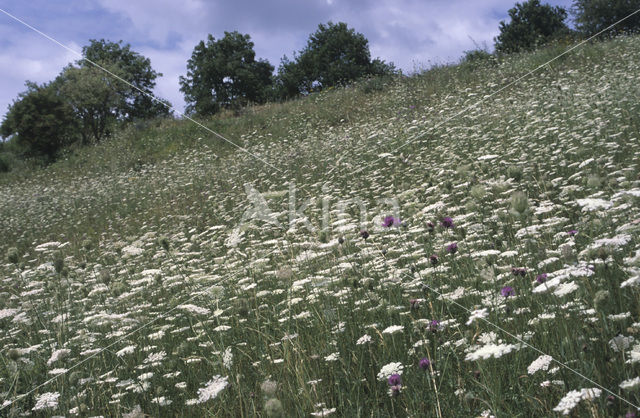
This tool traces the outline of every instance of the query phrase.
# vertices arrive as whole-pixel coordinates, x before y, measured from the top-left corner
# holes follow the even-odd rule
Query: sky
[[[393,63],[406,74],[428,68],[432,65],[452,62],[459,59],[465,51],[479,47],[491,50],[501,20],[508,20],[508,11],[516,0],[176,0],[0,0],[0,118],[4,119],[8,107],[24,88],[25,80],[41,83],[54,79],[66,65],[78,59],[82,48],[90,39],[123,40],[135,51],[149,58],[154,69],[164,75],[158,78],[154,94],[170,101],[179,112],[183,111],[185,103],[179,88],[179,77],[186,74],[186,64],[196,44],[211,34],[217,39],[223,37],[225,31],[238,31],[251,36],[257,58],[266,59],[277,68],[283,55],[290,57],[306,45],[309,35],[315,31],[319,23],[344,22],[368,39],[372,58],[376,57]],[[67,49],[1,12],[7,12],[68,48]],[[572,0],[547,0],[548,4],[570,8]]]

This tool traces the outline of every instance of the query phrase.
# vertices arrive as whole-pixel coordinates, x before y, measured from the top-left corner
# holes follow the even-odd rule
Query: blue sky
[[[218,39],[227,31],[237,30],[251,35],[257,56],[269,60],[276,68],[284,54],[291,56],[305,45],[310,33],[315,31],[319,23],[343,21],[368,38],[372,56],[394,63],[406,73],[428,67],[432,64],[455,61],[466,51],[478,45],[491,48],[498,31],[499,21],[507,19],[507,12],[516,2],[512,0],[234,0],[92,0],[5,0],[0,3],[0,8],[17,17],[77,52],[92,39],[122,40],[131,44],[132,49],[150,58],[154,69],[164,74],[157,82],[155,94],[170,101],[180,112],[185,106],[179,90],[178,77],[186,73],[186,64],[195,45],[210,33]],[[0,12],[0,117],[4,117],[7,107],[24,87],[26,79],[40,83],[52,80],[66,64],[76,60],[77,56]],[[570,8],[572,0],[554,0],[546,3]]]

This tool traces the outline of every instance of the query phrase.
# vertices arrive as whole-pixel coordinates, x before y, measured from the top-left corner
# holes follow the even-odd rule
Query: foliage
[[[19,94],[18,98],[10,107],[0,128],[0,133],[4,139],[12,137],[28,156],[43,156],[50,159],[64,146],[74,141],[77,127],[72,108],[65,98],[63,98],[56,83],[39,85],[31,82],[26,82],[27,90]]]
[[[539,0],[529,0],[522,3],[517,3],[509,11],[510,23],[500,22],[500,34],[494,39],[496,51],[502,53],[511,53],[530,50],[547,43],[559,35],[566,34],[569,30],[564,21],[567,16],[566,10],[560,6],[554,7],[546,4],[542,5]]]
[[[282,61],[278,71],[277,81],[279,94],[282,98],[294,97],[299,94],[306,94],[314,90],[345,84],[367,75],[382,75],[396,72],[394,66],[379,59],[371,60],[367,39],[361,34],[341,22],[335,24],[330,22],[326,24],[320,24],[316,32],[310,35],[306,47],[296,55],[295,60],[292,61],[285,56]]]
[[[640,9],[640,0],[574,0],[572,12],[575,16],[576,28],[585,35],[589,36],[597,33]],[[611,29],[614,33],[639,31],[640,27],[640,13],[638,13],[621,22]]]
[[[196,45],[187,65],[188,72],[186,77],[180,76],[181,90],[185,96],[187,113],[195,113],[201,115],[211,115],[217,113],[223,108],[237,108],[250,103],[264,103],[268,97],[269,89],[272,83],[272,73],[274,68],[267,60],[255,60],[254,45],[249,36],[235,32],[225,32],[223,39],[217,40],[209,33],[206,43],[202,41]]]
[[[84,145],[93,139],[99,141],[112,132],[119,118],[124,118],[123,98],[130,95],[131,87],[95,66],[81,67],[69,66],[63,70],[60,76],[56,79],[55,84],[59,85],[62,96],[73,110],[77,122],[78,132]],[[112,73],[120,76],[125,75],[114,65],[108,66],[107,62],[100,62],[101,66],[108,69]]]
[[[156,117],[165,117],[170,115],[170,104],[166,101],[159,102],[151,97],[156,78],[162,76],[162,73],[156,72],[152,67],[149,59],[132,50],[129,44],[123,44],[121,40],[117,43],[103,40],[90,40],[89,45],[83,47],[83,59],[77,62],[81,68],[94,68],[93,63],[105,66],[121,78],[131,84],[132,88],[118,87],[119,99],[116,111],[118,120],[125,120],[148,119]]]

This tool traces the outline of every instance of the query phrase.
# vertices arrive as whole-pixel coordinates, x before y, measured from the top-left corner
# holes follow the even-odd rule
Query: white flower
[[[613,202],[601,199],[595,198],[587,198],[583,199],[577,199],[577,203],[582,207],[583,212],[599,210],[600,209],[608,209],[613,206]]]
[[[631,390],[636,389],[639,385],[640,387],[640,377],[635,377],[637,378],[625,380],[618,385],[622,389],[627,390]]]
[[[519,344],[486,344],[488,345],[481,346],[470,352],[466,355],[465,360],[470,361],[474,361],[480,359],[487,359],[493,357],[498,358],[515,350],[519,350],[522,346]]]
[[[320,411],[314,412],[311,413],[311,416],[318,417],[323,417],[327,416],[336,412],[336,408],[330,408],[332,409],[324,408]]]
[[[213,399],[224,389],[228,386],[228,378],[217,375],[210,380],[206,383],[204,388],[198,389],[198,398],[194,400],[187,401],[187,405],[196,403],[195,404],[207,402],[208,400]]]
[[[233,364],[233,354],[231,350],[231,347],[227,347],[224,352],[222,358],[224,367],[230,370]]]
[[[196,314],[205,315],[209,315],[211,310],[191,304],[183,304],[185,305],[180,305],[177,307],[188,312]]]
[[[404,330],[404,326],[398,325],[393,325],[386,328],[382,331],[382,334],[393,334],[401,332]]]
[[[71,350],[67,349],[58,349],[60,350],[55,350],[51,355],[50,359],[47,362],[47,366],[49,366],[55,362],[62,359],[66,357],[70,354]]]
[[[590,388],[588,389],[581,389],[580,391],[574,390],[569,392],[562,398],[557,406],[553,410],[557,412],[561,412],[563,415],[568,415],[577,405],[580,401],[584,399],[589,400],[600,396],[601,390],[597,388]]]
[[[372,337],[367,334],[365,334],[356,341],[356,345],[363,345],[368,343],[372,341]]]
[[[31,410],[36,411],[51,408],[56,408],[58,405],[58,399],[60,395],[58,392],[45,392],[37,397],[36,401],[36,405]]]
[[[151,402],[155,403],[161,406],[165,406],[170,405],[173,401],[162,396],[163,397],[156,397],[151,399]]]
[[[488,313],[487,308],[484,308],[472,311],[470,316],[467,322],[466,321],[466,325],[469,325],[477,319],[483,319],[487,317]]]
[[[544,370],[544,371],[548,370],[550,364],[553,359],[550,355],[541,355],[528,366],[528,374],[533,374],[540,370]]]
[[[402,375],[404,365],[398,362],[392,362],[382,367],[380,371],[377,376],[379,381],[386,381],[391,375],[395,374]]]
[[[324,357],[325,361],[330,362],[337,361],[339,358],[339,354],[340,353],[336,352]]]
[[[609,345],[614,352],[619,352],[628,349],[631,344],[634,340],[633,336],[626,337],[622,335],[618,335],[609,341]]]
[[[135,345],[129,345],[131,346],[127,346],[115,353],[118,357],[122,357],[126,355],[126,354],[130,354],[134,352],[136,347]]]

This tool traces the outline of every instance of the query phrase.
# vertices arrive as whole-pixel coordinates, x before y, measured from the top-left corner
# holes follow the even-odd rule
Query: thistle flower
[[[360,232],[360,236],[364,239],[366,240],[370,235],[368,231],[366,230],[361,230]]]
[[[391,216],[386,216],[383,221],[382,226],[387,227],[385,228],[390,228],[391,226],[395,226],[400,225],[401,222],[399,218],[394,218],[396,217],[389,215]]]
[[[507,298],[510,296],[514,296],[515,294],[514,288],[510,286],[506,286],[501,289],[501,295]]]
[[[543,283],[547,280],[547,276],[549,276],[545,273],[543,273],[538,275],[537,274],[536,281],[539,283]]]
[[[401,377],[399,374],[393,374],[388,377],[388,381],[389,385],[394,386],[402,384]]]
[[[446,251],[451,254],[455,254],[458,250],[458,246],[456,242],[454,242],[446,246]]]
[[[449,229],[450,228],[454,228],[455,226],[453,221],[451,217],[444,217],[441,221],[441,225],[445,228]]]
[[[429,259],[432,266],[436,266],[437,265],[439,260],[438,261],[438,257],[436,254],[432,254]]]
[[[426,358],[422,358],[419,362],[419,367],[423,370],[428,370],[431,364],[432,364],[430,360],[429,359],[425,357]]]

